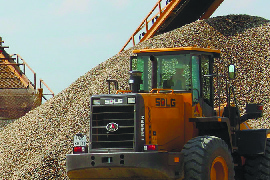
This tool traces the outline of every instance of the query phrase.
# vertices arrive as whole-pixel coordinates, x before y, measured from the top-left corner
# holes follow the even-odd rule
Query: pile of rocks
[[[89,134],[89,103],[91,95],[96,94],[108,93],[108,88],[106,79],[118,79],[120,89],[128,89],[128,84],[129,56],[132,55],[132,49],[151,48],[158,48],[188,46],[209,47],[220,49],[222,52],[222,57],[215,62],[220,74],[227,75],[227,65],[234,63],[238,71],[238,76],[236,80],[232,82],[235,86],[236,96],[239,101],[240,107],[242,111],[246,102],[251,102],[263,103],[265,106],[265,117],[258,120],[250,121],[251,125],[258,128],[268,128],[270,124],[267,119],[270,117],[269,94],[270,90],[269,86],[270,42],[270,28],[269,21],[262,18],[243,15],[232,15],[208,19],[203,21],[198,21],[164,34],[157,36],[139,44],[107,60],[80,77],[66,89],[42,105],[31,111],[23,117],[3,128],[0,132],[0,179],[66,179],[65,159],[65,155],[72,152],[73,135],[79,132]]]
[[[0,70],[1,74],[0,79],[0,88],[7,88],[5,89],[10,88],[25,88],[21,81],[18,77],[15,76],[14,72],[12,72],[10,68],[6,65],[0,65]],[[4,58],[6,57],[2,55],[0,51],[0,58]],[[1,61],[0,59],[0,63],[3,63],[2,59]]]

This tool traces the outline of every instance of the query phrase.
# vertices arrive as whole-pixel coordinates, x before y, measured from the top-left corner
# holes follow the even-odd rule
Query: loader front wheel
[[[267,139],[266,144],[265,154],[264,155],[260,155],[247,157],[246,158],[244,169],[244,174],[245,180],[269,180],[270,178],[270,139]]]
[[[212,136],[199,136],[187,142],[182,151],[184,154],[184,172],[185,180],[191,179],[198,180],[234,180],[234,167],[231,154],[226,143],[222,139]]]

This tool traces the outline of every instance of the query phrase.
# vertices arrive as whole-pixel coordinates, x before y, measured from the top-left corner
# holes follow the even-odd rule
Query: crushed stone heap
[[[264,103],[264,117],[258,120],[250,121],[250,125],[256,128],[269,128],[270,106],[269,100],[270,92],[270,70],[270,25],[268,20],[258,17],[243,15],[228,15],[195,22],[161,35],[157,36],[139,44],[121,53],[116,55],[92,69],[84,75],[80,77],[66,89],[42,105],[31,111],[23,117],[8,125],[0,130],[0,179],[66,179],[65,159],[65,155],[72,152],[73,139],[73,135],[79,132],[89,134],[89,103],[91,95],[96,94],[108,93],[108,89],[106,79],[118,79],[120,89],[128,89],[128,84],[129,56],[132,55],[132,49],[151,48],[158,48],[188,46],[209,47],[220,49],[223,52],[221,58],[215,62],[220,74],[226,75],[227,71],[227,65],[234,63],[238,71],[238,77],[234,82],[237,98],[242,111],[246,102]]]

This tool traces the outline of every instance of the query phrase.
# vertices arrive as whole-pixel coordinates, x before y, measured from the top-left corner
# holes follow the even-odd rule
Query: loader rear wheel
[[[199,136],[187,142],[182,151],[184,154],[184,172],[185,180],[193,179],[194,180],[234,180],[234,167],[231,154],[226,143],[221,139],[217,137],[211,136]]]
[[[260,155],[249,157],[246,158],[246,160],[244,168],[244,174],[245,180],[269,180],[270,178],[270,139],[267,139],[266,144],[265,154],[264,155]]]

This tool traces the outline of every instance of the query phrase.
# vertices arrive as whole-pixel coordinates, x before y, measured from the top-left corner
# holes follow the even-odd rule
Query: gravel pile
[[[117,79],[119,83],[119,89],[128,89],[128,82],[129,56],[132,55],[132,49],[149,48],[158,48],[187,46],[210,47],[222,50],[222,56],[216,63],[220,74],[227,75],[227,65],[234,63],[238,71],[238,78],[233,83],[236,87],[236,95],[242,111],[246,101],[263,103],[265,106],[264,118],[256,121],[250,121],[251,125],[257,128],[264,128],[269,127],[270,123],[268,119],[270,115],[269,97],[270,91],[269,85],[270,41],[270,27],[269,21],[259,17],[253,17],[245,15],[232,15],[228,16],[218,17],[207,20],[195,22],[175,30],[155,37],[119,54],[118,54],[97,66],[79,78],[67,88],[50,100],[30,112],[15,122],[8,125],[0,131],[0,179],[66,179],[65,158],[66,154],[71,153],[74,134],[80,132],[89,134],[89,103],[91,95],[96,94],[108,93],[106,79]]]
[[[0,79],[0,88],[25,88],[24,86],[18,77],[15,76],[15,75],[7,65],[0,65],[0,70],[1,74]],[[5,58],[5,56],[0,53],[0,58]],[[1,61],[0,59],[0,63],[3,63],[2,59]]]

